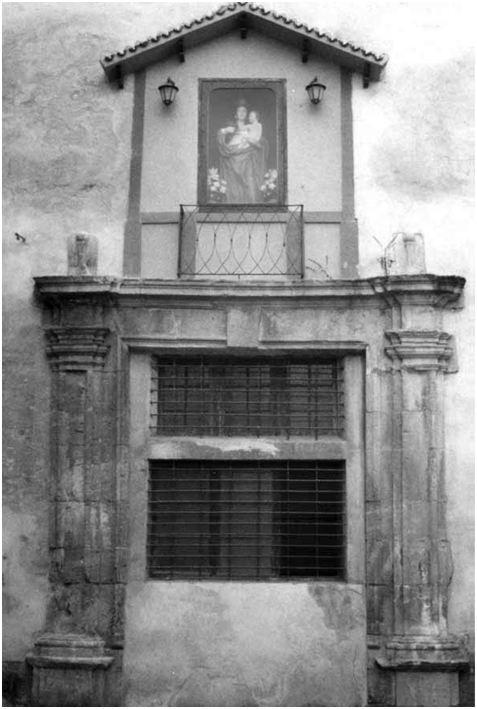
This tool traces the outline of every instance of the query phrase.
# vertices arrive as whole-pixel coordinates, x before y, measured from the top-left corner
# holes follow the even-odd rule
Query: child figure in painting
[[[260,115],[256,110],[251,110],[248,116],[248,123],[244,124],[237,128],[229,127],[221,129],[223,134],[233,134],[227,143],[228,147],[246,148],[250,146],[259,144],[262,137],[262,125],[260,122]]]
[[[246,139],[249,143],[254,144],[258,144],[262,137],[262,125],[260,122],[260,114],[255,110],[250,110],[248,117],[248,123],[245,127],[246,131]]]

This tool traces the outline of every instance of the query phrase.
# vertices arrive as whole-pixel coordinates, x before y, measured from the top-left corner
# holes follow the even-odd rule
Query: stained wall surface
[[[21,661],[45,623],[48,595],[48,419],[49,386],[39,309],[33,301],[33,276],[66,274],[66,238],[80,231],[92,232],[99,238],[99,274],[122,274],[123,235],[128,201],[133,95],[133,81],[127,80],[123,92],[106,85],[99,63],[99,57],[217,8],[215,3],[8,3],[4,3],[4,377],[4,510],[5,540],[4,658]],[[464,308],[448,314],[444,326],[456,338],[456,372],[446,375],[447,475],[448,525],[454,564],[449,610],[449,631],[466,637],[472,630],[473,556],[473,425],[473,254],[472,203],[473,65],[471,25],[468,3],[359,3],[343,0],[339,3],[269,2],[267,7],[391,57],[382,82],[363,90],[359,76],[353,79],[356,208],[359,224],[360,275],[381,274],[380,256],[395,231],[423,232],[428,272],[463,275],[467,280]],[[321,608],[306,591],[293,600],[324,633],[326,622]],[[221,617],[233,637],[245,641],[234,610]],[[276,699],[280,690],[255,686],[255,691]],[[209,603],[220,604],[222,595],[214,590]],[[182,589],[181,604],[188,605],[190,590]],[[237,609],[247,598],[239,593],[232,605]],[[284,607],[277,604],[272,621],[280,618]]]

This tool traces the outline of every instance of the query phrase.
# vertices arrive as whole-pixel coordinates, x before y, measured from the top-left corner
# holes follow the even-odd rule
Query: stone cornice
[[[91,302],[121,306],[152,306],[156,304],[193,302],[196,306],[201,303],[224,301],[244,302],[248,301],[284,303],[288,302],[298,303],[338,307],[381,307],[390,303],[423,304],[441,308],[458,299],[463,291],[465,279],[457,276],[439,276],[426,274],[413,276],[395,276],[384,278],[324,281],[291,280],[285,281],[245,281],[237,282],[213,280],[185,280],[169,281],[146,279],[100,277],[40,277],[35,279],[37,298],[50,307],[64,306],[69,302]]]
[[[449,343],[451,336],[445,332],[429,331],[403,330],[399,331],[389,331],[385,334],[391,345],[385,348],[385,352],[390,358],[399,362],[402,368],[420,371],[446,369],[453,350]]]
[[[82,371],[90,369],[99,369],[103,367],[106,355],[109,349],[109,345],[106,341],[109,333],[109,328],[87,327],[61,327],[57,328],[49,328],[45,332],[48,343],[46,350],[52,369],[63,371]]]

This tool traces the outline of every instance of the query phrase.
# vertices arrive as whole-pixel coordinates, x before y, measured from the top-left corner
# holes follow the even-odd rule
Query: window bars
[[[307,358],[291,359],[267,358],[259,359],[154,357],[152,369],[151,405],[151,431],[152,435],[199,436],[307,436],[317,438],[324,435],[342,435],[344,426],[343,368],[341,359],[313,359]]]
[[[180,239],[179,276],[222,276],[237,277],[288,276],[301,277],[303,273],[302,254],[303,226],[303,205],[221,205],[202,207],[195,205],[180,205]]]
[[[148,575],[157,579],[251,579],[255,580],[318,577],[342,579],[345,573],[345,467],[344,461],[176,461],[149,461],[149,503],[147,553]]]

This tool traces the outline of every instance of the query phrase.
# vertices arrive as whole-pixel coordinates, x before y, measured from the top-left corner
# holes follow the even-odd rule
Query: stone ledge
[[[390,300],[398,301],[402,298],[407,304],[411,302],[427,303],[440,308],[458,299],[463,291],[466,279],[456,276],[445,276],[426,274],[409,276],[397,276],[362,279],[323,281],[291,280],[293,279],[233,282],[229,280],[195,279],[166,280],[104,277],[48,276],[35,278],[36,297],[48,305],[62,304],[66,300],[82,301],[95,300],[111,300],[114,304],[149,305],[169,299],[173,301],[192,299],[196,304],[198,299],[243,300],[251,299],[263,300],[306,300],[342,302],[342,307],[351,308],[354,301],[366,300],[368,306],[381,307]]]
[[[28,664],[34,667],[63,669],[89,669],[93,670],[100,667],[105,668],[109,667],[112,663],[114,658],[111,656],[101,656],[81,657],[69,656],[67,657],[58,655],[58,656],[49,655],[46,657],[37,656],[33,654],[30,654],[26,657]]]
[[[89,666],[93,667],[97,666],[106,667],[112,663],[113,657],[105,655],[105,642],[99,637],[73,633],[46,633],[35,642],[34,652],[27,656],[27,660],[30,665],[38,667],[49,667],[63,665],[70,667],[76,665],[84,667]]]
[[[469,664],[467,654],[459,640],[449,637],[438,638],[431,636],[411,636],[407,637],[395,637],[387,643],[384,657],[375,657],[375,662],[381,669],[408,672],[455,672],[468,668]]]
[[[48,342],[46,350],[52,369],[82,371],[86,369],[102,368],[109,349],[107,338],[109,334],[109,328],[87,327],[57,327],[46,329],[45,334]]]
[[[450,345],[451,337],[448,333],[432,330],[401,330],[384,332],[391,345],[385,348],[386,354],[392,359],[401,362],[403,368],[421,371],[446,369],[453,350]]]

